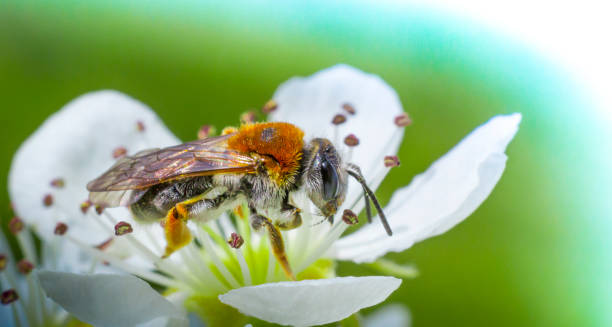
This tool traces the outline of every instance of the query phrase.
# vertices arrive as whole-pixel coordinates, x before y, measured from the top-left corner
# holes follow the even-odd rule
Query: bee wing
[[[185,143],[162,149],[152,149],[139,152],[134,155],[121,158],[107,171],[102,175],[89,183],[86,188],[91,192],[90,200],[95,203],[111,206],[120,205],[126,205],[134,202],[144,194],[144,192],[125,192],[129,190],[142,190],[157,184],[191,177],[209,175],[221,173],[239,173],[255,171],[257,161],[251,157],[243,153],[227,148],[227,140],[232,134]]]

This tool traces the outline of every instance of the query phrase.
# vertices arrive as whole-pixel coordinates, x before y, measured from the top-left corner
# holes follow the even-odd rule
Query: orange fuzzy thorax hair
[[[293,177],[298,170],[304,143],[303,138],[304,134],[302,130],[292,124],[280,122],[269,122],[263,123],[246,124],[240,127],[237,133],[228,139],[228,147],[235,150],[245,153],[256,153],[273,157],[279,164],[267,167],[272,177],[278,185],[282,185],[289,179]]]

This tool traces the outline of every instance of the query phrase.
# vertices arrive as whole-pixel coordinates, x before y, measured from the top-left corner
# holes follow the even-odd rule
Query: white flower
[[[348,225],[338,218],[333,225],[317,224],[322,218],[310,214],[315,211],[307,199],[295,199],[303,210],[303,227],[284,233],[289,262],[300,281],[288,281],[270,251],[266,237],[252,232],[246,217],[240,219],[240,214],[224,215],[214,222],[205,224],[189,222],[196,241],[164,260],[160,259],[165,242],[162,229],[156,224],[148,226],[135,223],[124,208],[104,210],[99,216],[91,207],[84,215],[78,205],[87,198],[86,183],[107,169],[113,162],[113,153],[134,152],[151,147],[159,147],[180,143],[145,106],[117,92],[103,91],[88,94],[76,99],[49,119],[21,147],[15,157],[10,175],[10,192],[16,211],[46,239],[50,237],[51,226],[60,220],[70,226],[66,238],[100,261],[167,288],[175,299],[189,311],[196,311],[212,325],[228,318],[235,323],[244,323],[236,309],[245,315],[281,324],[300,325],[322,324],[342,320],[363,308],[383,302],[401,283],[401,279],[381,276],[359,277],[334,277],[334,259],[371,262],[391,251],[403,251],[416,242],[443,233],[470,215],[490,193],[504,171],[506,159],[504,151],[518,129],[520,114],[495,117],[474,131],[408,186],[396,191],[385,211],[394,233],[390,238],[377,221],[341,238]],[[403,127],[395,125],[395,119],[404,113],[395,91],[377,76],[366,74],[349,66],[339,65],[305,78],[294,78],[281,85],[273,97],[278,107],[268,118],[294,123],[305,131],[307,137],[328,137],[344,155],[344,159],[360,166],[370,188],[376,189],[390,169],[384,165],[385,156],[395,155],[403,136]],[[54,287],[45,287],[47,294],[80,319],[100,325],[122,326],[154,319],[175,323],[184,323],[174,310],[166,313],[154,306],[135,312],[127,306],[112,305],[112,314],[90,309],[86,298],[96,297],[96,303],[112,303],[122,296],[143,298],[158,293],[125,275],[77,275],[47,272],[40,277]],[[364,208],[361,186],[351,180],[345,202],[338,212],[348,209],[358,213]],[[133,233],[115,237],[113,228],[120,220],[131,225]],[[243,236],[246,243],[239,249],[231,248],[226,241],[233,232]],[[360,145],[348,148],[342,144],[348,134],[356,135]],[[50,187],[48,182],[60,177],[66,186],[60,189]],[[337,114],[342,114],[346,121],[338,126],[330,124]],[[46,208],[41,200],[50,193],[54,203]],[[77,290],[70,285],[85,285]]]
[[[58,240],[52,240],[41,245],[40,252],[36,252],[36,245],[31,233],[19,218],[15,217],[9,223],[9,228],[14,235],[18,245],[23,255],[23,259],[18,260],[13,254],[3,233],[0,233],[0,281],[1,291],[0,320],[8,326],[64,326],[75,321],[73,317],[51,300],[46,298],[40,286],[40,282],[35,273],[38,269],[70,269],[80,266],[75,248],[70,247]]]

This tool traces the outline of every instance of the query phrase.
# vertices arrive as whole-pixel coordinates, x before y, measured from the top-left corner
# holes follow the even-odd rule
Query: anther
[[[262,108],[262,112],[266,114],[268,114],[274,111],[278,108],[278,105],[276,101],[274,100],[268,100],[270,101],[266,102]]]
[[[349,225],[354,225],[358,223],[359,222],[358,219],[357,215],[352,211],[348,209],[345,209],[343,213],[342,218],[343,222]]]
[[[337,125],[339,125],[345,122],[346,122],[346,117],[344,115],[340,114],[336,114],[333,118],[332,120],[332,124]]]
[[[105,208],[103,205],[96,204],[95,206],[95,210],[98,215],[100,215],[104,212]]]
[[[83,214],[86,214],[88,210],[92,205],[92,202],[90,200],[86,200],[80,204],[80,209]]]
[[[400,115],[395,117],[394,121],[397,126],[399,127],[403,127],[411,125],[412,121],[408,115],[407,113],[403,113]]]
[[[397,156],[393,155],[391,156],[385,156],[384,159],[384,163],[385,167],[390,167],[388,168],[395,167],[396,167],[400,165],[400,162]]]
[[[114,239],[110,238],[95,246],[95,248],[102,251],[109,247],[113,240]]]
[[[256,122],[257,119],[254,111],[248,111],[241,114],[240,119],[241,124],[250,124]]]
[[[21,259],[17,264],[17,268],[19,272],[25,275],[29,274],[34,268],[34,266],[32,263],[25,259]]]
[[[228,239],[228,244],[233,248],[237,249],[241,247],[244,243],[244,239],[238,234],[234,232],[232,233],[231,234],[229,241]]]
[[[0,295],[0,301],[3,305],[7,305],[16,301],[20,298],[19,297],[17,293],[14,289],[10,289],[5,291]]]
[[[344,142],[347,146],[352,147],[357,146],[359,143],[359,139],[353,134],[349,134],[344,140]]]
[[[126,155],[127,153],[127,149],[124,147],[120,146],[120,147],[115,148],[112,153],[112,155],[114,159],[118,159]]]
[[[342,106],[342,110],[343,109],[350,114],[353,115],[356,113],[355,109],[352,105],[348,103],[344,103]]]
[[[45,207],[50,207],[53,203],[53,196],[50,194],[46,194],[43,198],[43,203]]]
[[[4,254],[0,254],[0,271],[2,271],[6,268],[8,261],[8,257]]]
[[[63,188],[65,185],[65,181],[61,178],[54,178],[50,183],[51,186],[55,188]]]
[[[235,127],[229,126],[227,127],[226,127],[222,130],[221,135],[226,135],[234,133],[235,133],[239,130]]]
[[[144,132],[146,128],[145,127],[144,122],[139,120],[139,121],[136,122],[136,127],[139,132]]]
[[[24,227],[24,223],[23,222],[20,218],[15,216],[9,222],[8,227],[11,233],[15,235],[21,231],[22,231]]]
[[[198,137],[198,139],[203,139],[207,138],[216,133],[215,128],[211,125],[202,125],[198,131],[197,135]]]
[[[68,227],[65,223],[59,222],[58,222],[54,230],[54,234],[57,235],[63,235],[67,232],[68,228]]]
[[[122,221],[121,221],[114,226],[116,236],[120,236],[134,232],[133,231],[132,227],[129,223]]]

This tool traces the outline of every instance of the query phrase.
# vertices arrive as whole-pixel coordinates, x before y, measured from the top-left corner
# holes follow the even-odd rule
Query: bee
[[[294,192],[304,192],[328,222],[333,223],[335,213],[344,201],[348,185],[348,175],[353,177],[362,185],[369,222],[371,218],[370,199],[374,204],[387,232],[391,236],[391,230],[374,194],[366,184],[358,166],[344,162],[332,142],[324,138],[315,138],[306,143],[303,131],[294,125],[282,122],[246,123],[233,133],[194,141],[161,149],[149,149],[121,158],[107,171],[87,185],[90,202],[105,207],[127,206],[136,220],[145,221],[160,221],[165,219],[164,230],[166,243],[164,258],[191,242],[192,237],[185,223],[190,219],[208,221],[217,218],[221,213],[246,203],[251,211],[250,222],[254,229],[267,231],[273,253],[288,277],[294,279],[285,251],[281,231],[297,228],[302,224],[301,209],[292,204],[290,195]]]

